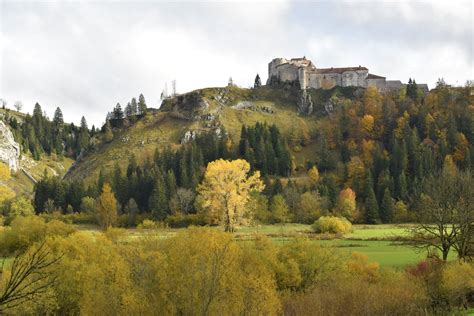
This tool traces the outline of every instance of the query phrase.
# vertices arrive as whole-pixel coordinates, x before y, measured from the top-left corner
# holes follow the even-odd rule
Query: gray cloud
[[[209,86],[224,86],[231,75],[238,85],[250,86],[257,71],[265,78],[268,61],[277,56],[291,57],[305,55],[314,60],[318,66],[343,66],[363,64],[377,74],[406,81],[409,76],[433,85],[437,78],[443,76],[449,82],[462,84],[473,76],[473,36],[472,5],[469,1],[453,4],[418,2],[259,2],[255,3],[213,2],[147,2],[0,2],[0,96],[12,104],[16,100],[22,100],[29,112],[37,100],[51,115],[57,105],[61,107],[66,119],[77,123],[82,115],[96,125],[102,123],[106,113],[118,102],[124,105],[132,97],[142,92],[151,106],[158,107],[160,93],[166,82],[176,79],[178,90],[182,92]]]

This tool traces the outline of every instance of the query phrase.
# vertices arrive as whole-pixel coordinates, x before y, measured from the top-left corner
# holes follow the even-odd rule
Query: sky
[[[231,76],[235,84],[244,87],[251,86],[257,73],[266,81],[268,64],[275,57],[289,58],[306,56],[318,67],[366,66],[371,73],[407,82],[410,77],[433,88],[438,78],[443,77],[448,84],[462,85],[473,77],[474,28],[472,1],[290,1],[255,1],[241,2],[219,1],[140,1],[18,1],[0,0],[0,98],[5,100],[10,108],[17,100],[24,104],[24,112],[31,112],[37,101],[51,118],[58,105],[62,110],[65,121],[77,123],[85,116],[90,126],[102,124],[108,112],[119,102],[124,107],[131,99],[143,93],[149,107],[160,107],[160,95],[166,84],[171,90],[171,82],[175,79],[178,93],[206,87],[225,86]]]

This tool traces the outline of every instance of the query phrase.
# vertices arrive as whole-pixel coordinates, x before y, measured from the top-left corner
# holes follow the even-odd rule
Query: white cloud
[[[230,75],[241,86],[250,86],[257,71],[265,79],[269,60],[277,56],[290,57],[306,55],[321,67],[355,65],[364,64],[375,73],[404,80],[410,76],[431,83],[443,75],[449,82],[462,81],[472,76],[472,5],[414,3],[321,2],[307,3],[283,1],[234,2],[230,1],[200,2],[196,1],[166,2],[102,2],[71,2],[23,3],[3,2],[0,6],[0,98],[6,98],[11,104],[18,99],[23,101],[26,109],[30,111],[37,100],[51,116],[56,106],[61,106],[66,120],[78,122],[84,114],[91,125],[103,122],[106,113],[119,101],[122,105],[142,92],[151,106],[157,106],[161,90],[166,82],[176,79],[178,90],[182,92],[203,87],[225,85]]]

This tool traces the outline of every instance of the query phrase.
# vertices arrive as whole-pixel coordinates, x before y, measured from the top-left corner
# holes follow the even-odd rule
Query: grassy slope
[[[305,133],[313,136],[317,128],[318,121],[316,117],[304,118],[297,115],[294,92],[287,90],[264,87],[256,90],[233,87],[231,88],[208,88],[191,92],[198,96],[198,100],[204,100],[207,105],[206,109],[194,107],[192,111],[178,107],[176,99],[166,100],[159,112],[150,114],[136,123],[129,127],[114,131],[115,136],[112,142],[100,144],[95,152],[87,154],[67,176],[68,179],[85,179],[87,184],[96,180],[100,170],[103,166],[107,171],[117,162],[123,169],[127,165],[128,159],[132,153],[136,156],[139,163],[143,163],[146,158],[151,158],[155,149],[168,146],[179,147],[179,141],[188,130],[209,130],[209,121],[186,119],[179,116],[183,113],[188,116],[212,114],[217,119],[212,123],[224,127],[235,143],[239,141],[242,124],[252,125],[259,121],[277,125],[286,137],[294,130],[300,134]],[[257,107],[265,106],[272,109],[274,113],[269,113],[247,109],[236,109],[231,107],[241,101],[250,101]],[[309,143],[308,148],[301,153],[294,153],[298,164],[302,165],[305,160],[314,158],[314,151]],[[222,102],[216,100],[224,92],[226,101]]]

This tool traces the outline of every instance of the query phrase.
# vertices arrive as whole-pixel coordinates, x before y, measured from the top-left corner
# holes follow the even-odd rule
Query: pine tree
[[[82,150],[87,148],[89,144],[90,138],[87,122],[84,116],[82,116],[81,121],[81,125],[79,135],[79,142],[78,140],[79,146],[79,150]]]
[[[132,115],[137,115],[138,113],[138,107],[137,102],[135,98],[132,98],[131,103],[131,111]]]
[[[147,106],[143,94],[140,94],[138,104],[138,114],[143,115],[145,115],[147,112]]]
[[[406,201],[408,200],[408,192],[407,181],[406,177],[405,172],[403,172],[398,176],[396,186],[397,198],[401,200]]]
[[[131,118],[133,114],[132,109],[131,103],[129,102],[128,102],[125,108],[125,115],[127,118]]]
[[[61,109],[58,107],[57,107],[54,114],[53,123],[55,127],[56,131],[58,131],[62,129],[64,123],[63,116]]]
[[[373,179],[370,170],[366,172],[365,189],[365,208],[366,222],[370,224],[374,224],[378,223],[380,218],[379,213],[379,209],[376,197],[374,192],[373,185]]]
[[[258,88],[261,87],[262,84],[261,81],[259,74],[257,74],[255,78],[254,84],[254,88]]]
[[[389,188],[386,188],[382,199],[380,210],[380,214],[381,220],[385,223],[390,223],[392,220],[393,216],[393,212],[394,206],[392,197]]]
[[[117,103],[117,104],[113,111],[113,118],[117,120],[122,120],[124,117],[124,113],[120,104],[121,103]]]
[[[275,181],[272,192],[272,195],[282,194],[283,192],[283,186],[281,181],[280,178],[277,178]]]
[[[158,220],[164,220],[168,214],[168,201],[166,197],[166,193],[165,184],[161,172],[158,172],[155,182],[153,190],[149,200],[149,207],[154,218]]]

